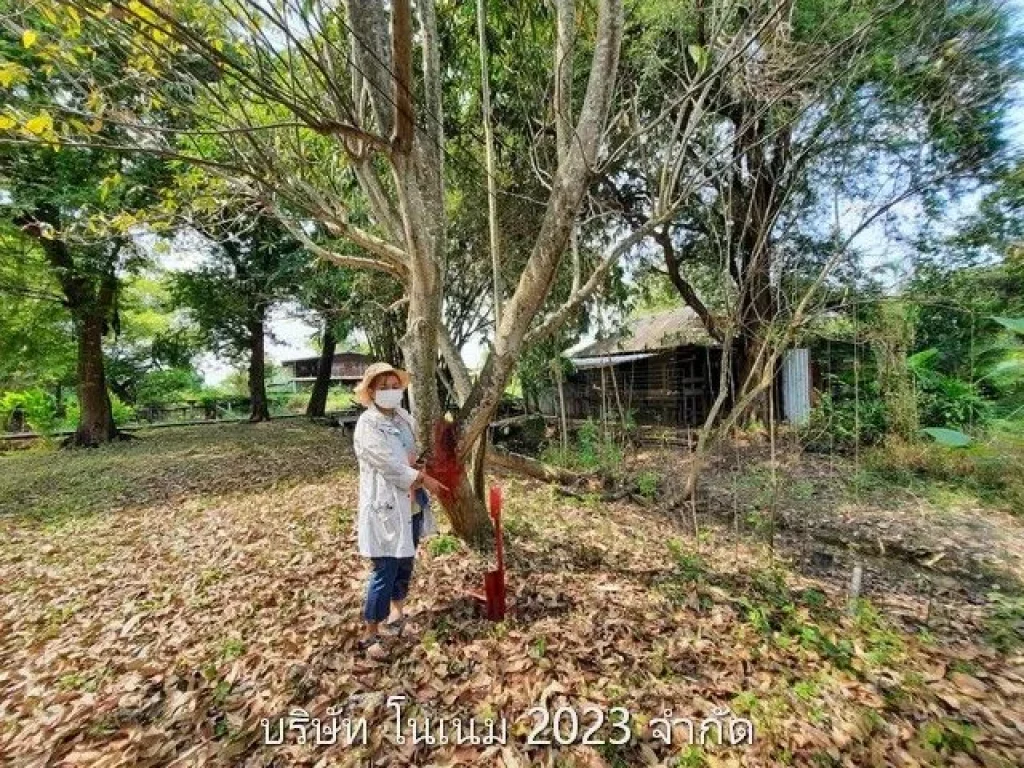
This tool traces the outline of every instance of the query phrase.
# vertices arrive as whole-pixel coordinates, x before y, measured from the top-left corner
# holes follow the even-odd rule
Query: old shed
[[[574,369],[563,382],[566,416],[571,419],[629,419],[638,424],[696,427],[701,424],[717,394],[721,357],[718,343],[708,335],[696,314],[687,306],[641,316],[630,320],[620,333],[566,354]],[[554,387],[541,398],[541,409],[546,415],[557,415],[559,406],[558,390]]]

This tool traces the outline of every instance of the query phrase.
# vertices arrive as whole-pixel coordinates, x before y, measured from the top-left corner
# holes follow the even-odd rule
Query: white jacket
[[[412,510],[411,487],[418,475],[418,470],[410,465],[398,428],[390,418],[371,405],[359,416],[354,433],[354,448],[359,466],[359,507],[357,521],[358,546],[360,554],[366,557],[413,557],[415,553],[412,532]],[[421,538],[434,533],[437,528],[429,505],[424,512]],[[408,422],[415,435],[415,426],[411,415],[405,409],[397,408],[396,413]]]

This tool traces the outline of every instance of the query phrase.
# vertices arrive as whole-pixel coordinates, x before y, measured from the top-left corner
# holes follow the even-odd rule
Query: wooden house
[[[630,321],[622,332],[612,337],[594,342],[580,349],[566,353],[574,369],[562,383],[567,417],[571,419],[631,419],[635,424],[695,427],[702,424],[717,394],[721,359],[720,345],[707,334],[697,315],[687,306],[642,316]],[[547,415],[558,415],[559,393],[554,387],[541,397],[541,410]]]
[[[565,354],[574,369],[563,381],[562,389],[567,419],[581,419],[631,421],[636,424],[672,427],[701,427],[718,394],[722,355],[720,344],[708,334],[696,313],[687,306],[641,316],[630,320],[619,334]],[[779,420],[797,424],[806,423],[811,410],[814,366],[807,348],[795,348],[784,351],[779,364],[774,392]],[[539,398],[543,415],[556,416],[560,413],[558,387],[552,387]]]
[[[356,352],[341,352],[335,354],[332,362],[331,381],[332,385],[340,384],[352,387],[361,380],[366,369],[373,361],[372,357]],[[314,356],[281,361],[285,371],[285,379],[292,392],[310,388],[316,379],[319,356]]]

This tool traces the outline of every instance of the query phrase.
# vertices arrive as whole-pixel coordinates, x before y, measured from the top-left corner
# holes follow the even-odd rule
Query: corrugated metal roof
[[[583,358],[577,357],[570,358],[570,360],[577,369],[589,369],[614,366],[623,364],[646,358],[652,357],[656,354],[652,352],[650,353],[642,353],[608,356],[587,357]]]
[[[626,328],[621,334],[595,342],[575,352],[571,357],[575,359],[663,350],[683,346],[718,346],[718,342],[708,334],[696,313],[689,307],[681,307],[635,318],[629,321]]]

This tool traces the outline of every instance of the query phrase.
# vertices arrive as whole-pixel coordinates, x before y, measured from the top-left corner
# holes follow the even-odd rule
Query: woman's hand
[[[431,477],[421,470],[420,475],[419,484],[423,486],[427,491],[433,495],[438,495],[442,492],[447,492],[449,489],[437,480]]]

